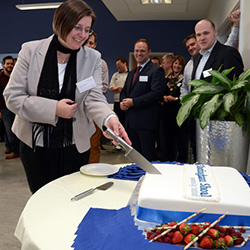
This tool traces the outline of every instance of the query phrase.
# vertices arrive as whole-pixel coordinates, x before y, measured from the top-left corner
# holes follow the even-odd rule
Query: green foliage
[[[194,118],[198,118],[202,129],[205,128],[210,120],[218,120],[235,121],[239,126],[247,125],[250,134],[250,83],[249,85],[250,77],[250,68],[245,71],[236,79],[235,75],[232,81],[226,76],[235,68],[226,69],[221,72],[221,66],[219,70],[212,70],[208,72],[213,76],[210,83],[203,80],[193,80],[188,83],[194,87],[193,91],[184,97],[181,101],[182,105],[178,112],[176,120],[178,125],[181,126],[186,119],[192,114]]]

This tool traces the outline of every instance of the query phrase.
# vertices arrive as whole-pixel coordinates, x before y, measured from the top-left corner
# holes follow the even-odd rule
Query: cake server
[[[74,200],[76,201],[91,194],[96,190],[99,189],[97,190],[102,190],[104,191],[111,187],[114,183],[112,182],[108,182],[106,183],[101,185],[97,187],[89,189],[77,195],[70,199],[73,201]]]
[[[105,132],[105,133],[111,137],[113,139],[124,147],[125,151],[125,156],[129,159],[135,163],[140,167],[147,172],[151,174],[161,174],[149,161],[136,150],[131,146],[124,141],[121,137],[115,135],[113,131],[111,129],[105,127],[103,128]]]

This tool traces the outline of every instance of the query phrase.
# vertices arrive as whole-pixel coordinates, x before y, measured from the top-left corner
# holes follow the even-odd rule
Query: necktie
[[[133,77],[132,84],[133,84],[136,78],[139,74],[139,72],[141,68],[141,66],[138,66]]]

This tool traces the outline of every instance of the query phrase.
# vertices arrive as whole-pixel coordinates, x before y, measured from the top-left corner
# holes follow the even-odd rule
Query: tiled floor
[[[5,156],[4,151],[5,147],[3,142],[0,143],[0,250],[21,250],[21,244],[13,235],[18,219],[26,203],[31,195],[27,183],[23,167],[21,163],[20,159],[5,160]],[[112,153],[113,146],[111,146],[110,142],[105,142],[103,146],[107,150],[102,150],[100,162],[114,164],[127,163],[131,162],[124,156],[124,151],[120,152],[116,154]]]

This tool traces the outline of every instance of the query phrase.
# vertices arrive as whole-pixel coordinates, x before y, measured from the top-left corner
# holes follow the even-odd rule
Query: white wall
[[[237,4],[238,4],[239,0],[212,0],[206,15],[206,18],[211,19],[215,24],[217,28],[218,30],[222,24],[227,20],[228,15],[232,12]]]
[[[239,7],[239,0],[212,0],[208,10],[207,11],[206,18],[211,19],[215,24],[217,28],[218,32],[218,39],[221,43],[225,43],[231,30],[231,26],[232,26],[231,22],[228,19],[228,15],[234,10],[238,9]]]
[[[246,69],[250,67],[250,43],[249,45],[250,37],[250,15],[249,17],[250,1],[248,0],[241,0],[241,19],[240,24],[241,22],[240,28],[240,32],[239,51],[240,51],[243,58],[244,64]]]

